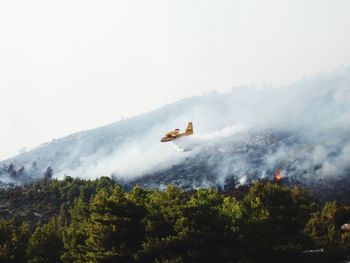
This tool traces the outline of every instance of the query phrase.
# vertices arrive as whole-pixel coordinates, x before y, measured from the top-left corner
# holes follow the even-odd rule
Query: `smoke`
[[[203,162],[216,173],[215,183],[224,184],[227,178],[234,177],[241,184],[273,175],[274,169],[281,169],[283,177],[308,181],[333,176],[338,178],[349,174],[350,162],[350,67],[330,74],[302,80],[285,87],[267,87],[261,88],[244,86],[233,88],[228,94],[213,93],[180,101],[139,117],[123,121],[115,126],[102,128],[56,141],[45,146],[45,154],[41,151],[42,167],[52,166],[55,171],[55,176],[61,178],[67,175],[75,177],[92,178],[111,175],[128,180],[161,171],[167,176],[166,170],[186,162]],[[172,143],[160,143],[160,138],[168,131],[177,128],[184,130],[190,120],[194,124],[194,135],[182,138]],[[19,163],[33,161],[33,154],[29,151],[15,158]],[[37,156],[41,149],[36,149]],[[64,141],[70,141],[63,146]],[[194,170],[193,176],[198,176]],[[53,144],[56,148],[52,152]]]
[[[83,164],[77,168],[66,170],[59,174],[61,178],[64,175],[70,175],[74,177],[82,177],[92,179],[103,175],[108,176],[112,175],[124,179],[130,179],[144,175],[146,173],[150,173],[157,170],[162,170],[167,168],[171,164],[173,165],[181,161],[186,156],[176,151],[169,145],[160,145],[159,141],[154,142],[154,141],[147,142],[145,138],[141,137],[130,142],[124,144],[111,154],[107,156],[92,155],[81,160]]]
[[[182,162],[186,158],[209,160],[217,174],[216,183],[223,184],[228,177],[235,176],[240,183],[271,176],[275,169],[281,169],[283,176],[308,181],[331,176],[340,177],[349,173],[350,142],[349,136],[350,120],[350,69],[302,81],[286,87],[257,89],[253,87],[244,87],[234,88],[229,94],[211,94],[200,98],[200,102],[193,105],[176,118],[176,122],[185,126],[188,120],[194,122],[195,135],[182,138],[174,142],[178,148],[183,149],[185,153],[174,151],[162,144],[144,146],[142,150],[129,155],[134,159],[145,160],[148,165],[138,167],[137,176],[149,173],[156,168],[165,169]],[[164,127],[171,129],[175,126],[165,122]],[[125,170],[120,172],[121,176],[131,167],[124,165]],[[134,145],[132,149],[137,150],[142,148]],[[154,132],[148,139],[157,136]],[[142,153],[148,154],[146,158]]]

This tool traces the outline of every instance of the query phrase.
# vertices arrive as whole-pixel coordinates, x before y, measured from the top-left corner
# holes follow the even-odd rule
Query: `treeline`
[[[40,170],[38,167],[36,162],[33,162],[30,167],[31,168],[25,168],[24,166],[16,167],[12,162],[8,165],[3,165],[0,169],[0,185],[2,184],[5,186],[23,185],[31,183],[38,181],[38,178],[44,178],[48,179],[52,177],[53,175],[53,169],[49,166],[44,172],[40,172]]]
[[[109,178],[102,178],[92,181],[68,178],[60,181],[47,178],[30,186],[17,188],[12,200],[0,200],[7,203],[13,217],[3,215],[0,221],[0,262],[311,262],[337,262],[350,256],[350,232],[344,228],[344,223],[350,223],[350,207],[330,202],[323,205],[316,205],[300,187],[288,188],[265,182],[252,185],[243,198],[238,199],[214,189],[200,189],[190,192],[184,192],[180,189],[170,185],[164,190],[149,190],[136,187],[127,191]],[[38,209],[45,210],[45,204],[49,205],[50,215],[31,218],[27,216]],[[12,211],[17,206],[16,201],[28,202],[19,213]],[[11,190],[3,190],[2,197]]]

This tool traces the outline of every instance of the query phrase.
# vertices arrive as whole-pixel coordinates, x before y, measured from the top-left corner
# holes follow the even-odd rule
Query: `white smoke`
[[[51,165],[56,172],[57,178],[66,175],[93,178],[104,175],[108,176],[113,174],[121,178],[129,179],[172,167],[188,158],[207,158],[208,163],[216,163],[217,182],[223,183],[228,176],[236,175],[241,183],[247,182],[252,174],[257,178],[268,176],[272,169],[280,168],[284,176],[295,177],[302,175],[310,179],[328,176],[341,176],[349,174],[350,142],[349,132],[350,128],[350,67],[343,70],[301,81],[286,87],[272,88],[237,87],[225,94],[214,93],[181,101],[135,119],[125,120],[106,137],[115,138],[116,143],[96,144],[99,130],[88,132],[86,136],[78,134],[70,138],[76,144],[67,146],[64,151],[59,148],[52,153],[52,144],[47,145],[42,167]],[[184,129],[190,120],[194,124],[194,135],[175,141],[176,146],[183,152],[175,149],[173,143],[160,143],[160,138],[168,131],[177,128]],[[254,147],[265,150],[256,161],[257,165],[252,164],[251,152]],[[288,134],[280,139],[271,139],[268,134]],[[30,150],[23,155],[28,163],[33,160]],[[14,159],[21,163],[22,156],[18,156]],[[202,154],[209,149],[214,149],[212,153]],[[60,139],[54,142],[59,147]],[[216,144],[216,148],[209,148]],[[218,161],[218,154],[222,158]]]

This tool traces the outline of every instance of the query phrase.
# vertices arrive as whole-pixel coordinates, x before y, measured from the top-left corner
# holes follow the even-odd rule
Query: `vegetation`
[[[128,191],[112,180],[105,177],[92,181],[85,181],[68,177],[61,181],[50,178],[51,171],[47,171],[47,176],[41,181],[28,186],[0,191],[0,262],[283,262],[336,262],[350,256],[350,232],[341,229],[342,225],[350,222],[350,207],[331,202],[321,205],[314,203],[305,191],[298,187],[290,188],[266,182],[259,182],[251,185],[245,194],[236,196],[213,189],[200,189],[190,192],[183,192],[180,188],[170,185],[164,191],[143,189],[137,186]]]

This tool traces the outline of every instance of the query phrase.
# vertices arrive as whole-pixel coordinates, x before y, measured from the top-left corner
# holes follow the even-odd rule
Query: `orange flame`
[[[274,176],[274,180],[276,183],[280,183],[282,179],[282,176],[280,168],[279,170],[278,168],[275,172]]]

